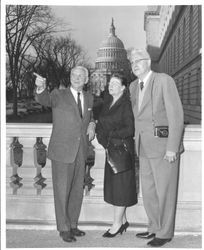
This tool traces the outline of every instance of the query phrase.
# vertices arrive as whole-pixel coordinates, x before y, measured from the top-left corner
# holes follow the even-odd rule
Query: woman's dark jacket
[[[125,91],[121,97],[116,101],[114,105],[110,107],[113,99],[111,95],[108,96],[104,102],[98,121],[96,128],[96,133],[98,141],[105,149],[110,139],[110,143],[113,143],[117,145],[121,145],[123,143],[121,139],[123,139],[126,144],[131,152],[134,153],[134,143],[133,139],[134,133],[134,118],[133,114],[130,100],[129,93]]]

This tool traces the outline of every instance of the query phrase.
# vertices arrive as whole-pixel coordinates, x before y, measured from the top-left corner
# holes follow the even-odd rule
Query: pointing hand
[[[38,74],[34,72],[33,74],[37,77],[36,78],[35,83],[38,88],[45,88],[46,78],[44,78]]]

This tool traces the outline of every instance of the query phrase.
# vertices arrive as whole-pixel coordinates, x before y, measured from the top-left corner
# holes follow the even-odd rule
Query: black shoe
[[[84,236],[85,234],[85,232],[80,230],[77,228],[71,228],[71,232],[73,235],[78,237],[79,236]]]
[[[60,233],[60,237],[66,242],[72,242],[76,241],[76,239],[70,231],[61,231]]]
[[[123,223],[116,233],[112,234],[108,231],[110,231],[110,229],[103,234],[103,237],[112,238],[116,236],[116,235],[120,233],[121,234],[122,234],[124,230],[123,227]]]
[[[158,247],[162,246],[168,242],[172,241],[171,240],[171,238],[167,239],[156,238],[156,236],[154,239],[147,243],[149,245],[153,247]]]
[[[125,231],[126,233],[126,231],[129,226],[129,222],[126,221],[122,226],[123,226],[122,232]]]
[[[148,232],[144,232],[142,233],[138,233],[137,232],[136,237],[144,239],[150,239],[155,237],[155,234],[153,233]]]

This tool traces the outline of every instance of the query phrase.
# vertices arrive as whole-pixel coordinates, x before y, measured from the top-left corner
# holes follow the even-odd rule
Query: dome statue
[[[124,46],[122,41],[115,35],[115,32],[114,21],[112,17],[112,24],[111,22],[110,32],[108,38],[102,42],[101,48],[99,50],[103,49],[104,48],[115,48],[124,49]]]

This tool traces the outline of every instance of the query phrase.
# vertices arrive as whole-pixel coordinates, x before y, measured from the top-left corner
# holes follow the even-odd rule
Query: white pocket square
[[[88,107],[88,111],[91,111],[93,109],[89,108]]]

